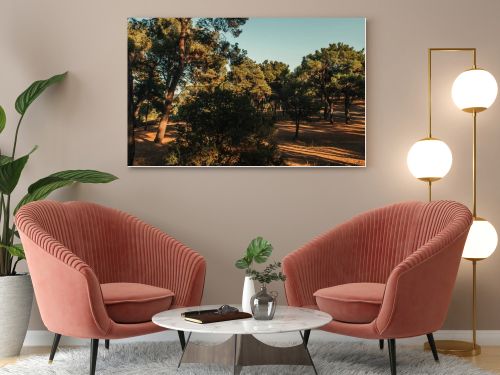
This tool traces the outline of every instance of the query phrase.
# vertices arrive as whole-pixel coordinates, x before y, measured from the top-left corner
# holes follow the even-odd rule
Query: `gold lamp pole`
[[[486,220],[477,216],[477,113],[485,110],[494,102],[497,92],[497,86],[494,77],[486,71],[477,68],[476,63],[477,52],[475,48],[430,48],[429,53],[429,100],[428,104],[429,110],[429,129],[431,129],[432,118],[431,113],[431,57],[433,51],[450,52],[472,52],[473,60],[472,68],[459,75],[453,84],[452,93],[453,100],[460,109],[473,115],[473,142],[472,151],[473,157],[472,174],[473,196],[473,207],[472,211],[474,220],[467,238],[462,258],[472,261],[473,270],[472,301],[472,343],[454,340],[436,340],[437,351],[444,354],[450,354],[458,356],[474,356],[481,353],[481,349],[476,340],[477,320],[477,288],[476,284],[477,274],[476,269],[477,261],[487,258],[495,250],[498,239],[494,227]],[[426,350],[430,349],[428,342],[423,346]],[[429,190],[432,185],[429,181]],[[429,201],[431,196],[429,192]]]
[[[408,153],[407,161],[408,167],[415,178],[427,183],[428,189],[428,200],[432,201],[432,183],[441,179],[448,173],[451,168],[452,162],[452,153],[446,143],[433,136],[432,131],[432,51],[437,49],[428,49],[428,136],[420,140],[413,144]]]
[[[474,59],[472,68],[460,74],[454,82],[452,90],[452,96],[455,103],[462,111],[472,114],[473,121],[472,170],[472,179],[473,201],[472,203],[473,223],[470,229],[464,249],[463,258],[472,262],[473,270],[473,278],[472,295],[473,300],[472,313],[472,337],[473,341],[471,346],[464,347],[465,353],[461,355],[473,356],[481,353],[481,349],[476,340],[477,320],[477,288],[476,284],[477,272],[477,262],[487,258],[495,251],[498,241],[498,237],[494,226],[486,220],[477,215],[477,113],[484,111],[494,103],[498,90],[497,84],[495,78],[488,72],[477,67],[476,60],[476,51],[474,50]]]
[[[477,343],[477,333],[476,335],[477,327],[477,262],[486,258],[466,257],[464,259],[471,261],[473,269],[472,280],[473,281],[472,288],[472,347],[466,342],[461,344],[462,351],[460,352],[465,354],[456,354],[463,356],[473,356],[481,354],[481,348]],[[473,208],[472,212],[474,220],[485,220],[477,216],[477,112],[474,108],[472,111],[473,121],[473,139],[472,152],[473,156],[472,169],[473,181],[472,185],[473,197]],[[476,54],[474,54],[474,62],[473,69],[476,69]]]

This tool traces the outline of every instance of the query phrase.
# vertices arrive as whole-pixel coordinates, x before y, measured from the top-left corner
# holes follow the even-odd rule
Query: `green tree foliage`
[[[247,21],[243,18],[200,18],[195,24],[191,18],[164,18],[158,19],[140,20],[151,30],[150,37],[152,41],[151,53],[153,59],[157,59],[160,65],[160,71],[165,84],[164,103],[163,113],[154,142],[159,142],[163,140],[173,107],[174,97],[177,90],[195,78],[208,78],[213,81],[214,76],[219,76],[219,72],[224,66],[223,56],[231,53],[231,45],[223,39],[223,35],[228,32],[237,37],[241,31],[240,27]]]
[[[185,126],[179,128],[178,137],[172,145],[166,162],[170,165],[191,165],[220,166],[243,165],[278,165],[282,163],[276,145],[272,140],[271,136],[274,129],[271,122],[262,116],[252,102],[252,96],[248,93],[239,93],[219,86],[212,91],[199,90],[195,95],[189,97],[179,109],[179,117],[186,122]]]
[[[316,100],[314,91],[309,83],[301,79],[299,75],[293,74],[285,83],[282,93],[282,99],[286,109],[293,119],[296,125],[294,139],[298,139],[299,135],[300,123],[305,120],[311,115],[319,110],[321,103]]]
[[[247,56],[237,63],[231,65],[231,70],[228,75],[228,84],[224,86],[238,95],[244,93],[249,95],[257,106],[261,106],[265,99],[271,95],[271,89],[266,80],[264,74],[259,65],[249,58]]]
[[[269,97],[269,102],[273,115],[273,119],[277,119],[277,113],[279,109],[282,109],[284,103],[282,102],[283,90],[286,82],[290,74],[289,66],[283,62],[275,61],[270,61],[266,60],[260,64],[261,69],[264,75],[265,80],[271,89],[271,94]]]
[[[365,50],[357,51],[352,48],[353,47],[345,49],[342,55],[343,67],[340,73],[337,77],[338,87],[344,99],[344,103],[345,119],[346,123],[350,123],[350,110],[353,100],[358,99],[365,99]]]
[[[151,41],[148,36],[148,29],[145,24],[130,18],[128,25],[128,100],[127,110],[128,126],[128,164],[132,166],[135,154],[135,145],[134,128],[137,124],[137,117],[140,105],[146,98],[144,89],[147,85],[146,81],[150,81],[148,75],[151,71],[149,68],[154,62],[148,60],[147,52],[151,47]]]
[[[297,73],[313,87],[317,95],[323,101],[324,113],[325,119],[329,119],[333,124],[333,111],[336,98],[344,101],[345,122],[348,123],[350,119],[350,107],[354,99],[360,98],[364,98],[364,77],[365,57],[364,50],[357,51],[351,46],[342,43],[330,44],[330,45],[304,57],[301,66],[297,69]]]

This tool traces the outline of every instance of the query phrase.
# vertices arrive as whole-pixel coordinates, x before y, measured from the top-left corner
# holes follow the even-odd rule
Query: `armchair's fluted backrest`
[[[351,256],[343,262],[343,278],[338,282],[377,282],[384,283],[394,266],[401,262],[411,252],[411,248],[408,244],[408,238],[417,220],[420,205],[416,203],[399,204],[374,210],[357,216],[350,221],[347,225],[354,225],[355,236],[351,237],[347,251],[351,252]]]
[[[64,204],[53,201],[45,201],[40,204],[30,206],[30,214],[33,220],[48,234],[56,239],[73,253],[89,265],[96,275],[101,283],[130,280],[132,274],[129,270],[129,262],[137,259],[128,256],[132,250],[133,240],[126,235],[133,234],[126,229],[127,221],[136,220],[127,214],[110,208],[86,202],[69,202]]]
[[[366,282],[386,283],[392,271],[401,263],[424,245],[441,237],[445,238],[431,251],[437,251],[451,242],[456,241],[460,235],[469,228],[471,221],[470,211],[460,203],[449,201],[435,201],[430,203],[420,202],[404,202],[372,210],[361,214],[323,234],[284,258],[283,267],[288,277],[285,286],[289,304],[296,306],[315,305],[313,294],[318,289],[347,283]],[[449,266],[457,267],[460,255],[456,255],[458,261]]]
[[[461,205],[448,201],[435,201],[430,203],[418,202],[404,202],[373,210],[359,215],[351,220],[350,225],[356,225],[356,235],[352,236],[350,244],[352,255],[345,264],[347,272],[343,273],[347,279],[352,276],[352,280],[343,280],[343,282],[361,282],[359,281],[385,283],[393,269],[416,250],[439,233],[455,219],[460,219],[460,212],[464,209]]]

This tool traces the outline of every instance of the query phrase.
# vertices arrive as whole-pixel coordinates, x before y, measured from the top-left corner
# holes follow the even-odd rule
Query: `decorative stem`
[[[14,158],[17,145],[18,135],[19,130],[24,116],[24,114],[22,114],[18,122],[16,129],[14,142],[12,154],[12,158]]]
[[[11,272],[14,276],[16,273],[16,269],[17,265],[20,261],[22,259],[18,258],[12,267]]]
[[[0,240],[1,243],[8,246],[12,245],[13,236],[10,235],[10,222],[11,200],[11,196],[9,193],[6,200],[3,193],[1,199],[0,209],[3,216],[3,227],[2,236]],[[3,262],[0,268],[0,275],[5,275],[10,274],[17,264],[19,260],[15,262],[13,269],[12,264],[13,257],[4,247],[1,252]],[[19,132],[22,121],[24,117],[24,114],[22,114],[19,119],[16,128],[11,158],[14,159],[16,151]]]
[[[7,258],[9,255],[6,249],[2,247],[0,250],[0,276],[4,276],[8,273],[6,268],[7,266]],[[4,212],[5,206],[4,194],[1,194],[0,203],[0,221],[2,217]],[[2,242],[2,238],[0,238],[0,243]]]
[[[6,204],[4,204],[3,216],[3,231],[1,241],[1,243],[8,246],[10,245],[9,240],[10,215],[10,195],[8,195]],[[5,272],[9,274],[12,260],[12,256],[7,252],[9,251],[3,250],[6,251],[5,266]]]

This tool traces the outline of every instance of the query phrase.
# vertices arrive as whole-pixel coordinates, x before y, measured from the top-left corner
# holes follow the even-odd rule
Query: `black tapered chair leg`
[[[380,350],[383,350],[384,346],[384,340],[379,340],[379,346]]]
[[[97,354],[98,352],[99,339],[91,339],[90,367],[90,371],[89,374],[91,375],[95,375],[96,367]]]
[[[427,336],[428,342],[430,347],[435,361],[438,362],[439,360],[439,358],[435,342],[432,333],[428,333]]]
[[[304,331],[303,341],[306,347],[308,344],[308,343],[311,331],[310,329]]]
[[[391,375],[395,375],[397,374],[396,367],[396,350],[395,339],[389,339],[388,342],[389,355],[390,359],[390,363]]]
[[[49,357],[49,364],[51,364],[52,363],[56,352],[60,341],[61,335],[56,333],[54,336],[53,343],[51,349],[51,351]]]
[[[177,331],[181,347],[182,350],[184,350],[186,345],[185,337],[184,332],[179,330],[180,331]]]
[[[109,338],[108,340],[107,338],[105,341],[105,349],[109,350],[110,342]]]

